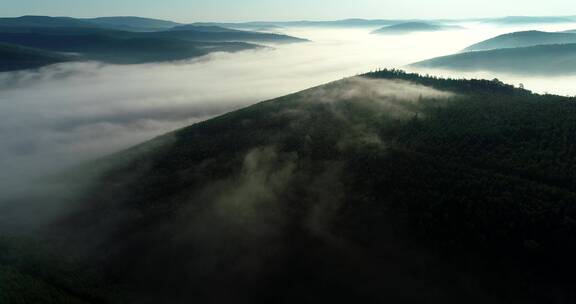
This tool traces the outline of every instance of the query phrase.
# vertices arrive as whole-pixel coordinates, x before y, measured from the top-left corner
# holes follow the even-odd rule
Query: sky
[[[573,0],[530,1],[528,5],[526,0],[401,0],[243,0],[72,0],[1,0],[0,5],[0,15],[5,16],[36,15],[67,16],[82,17],[133,15],[174,20],[182,22],[207,21],[242,21],[313,20],[328,20],[350,18],[392,18],[397,19],[424,18],[459,18],[490,17],[514,15],[576,15],[576,5]]]

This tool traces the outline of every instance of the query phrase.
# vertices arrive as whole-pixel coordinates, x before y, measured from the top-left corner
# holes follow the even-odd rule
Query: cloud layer
[[[230,54],[214,54],[200,59],[174,63],[119,66],[90,63],[72,63],[57,65],[31,72],[0,73],[0,165],[3,169],[0,178],[3,184],[21,177],[29,178],[51,173],[71,165],[117,151],[186,125],[257,102],[276,97],[381,67],[398,67],[427,58],[454,53],[469,45],[505,32],[529,28],[506,29],[464,24],[467,30],[392,36],[369,35],[370,29],[284,29],[287,34],[308,38],[315,42],[280,46],[270,49]],[[539,78],[522,78],[491,74],[481,76],[488,78],[496,77],[515,84],[522,83],[528,88],[541,92],[576,94],[576,90],[571,84],[575,79]],[[576,26],[562,25],[541,29],[554,30],[568,29]],[[457,76],[478,76],[477,73]]]

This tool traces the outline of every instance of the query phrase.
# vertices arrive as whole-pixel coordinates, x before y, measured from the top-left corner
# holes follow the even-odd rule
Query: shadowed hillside
[[[216,51],[231,52],[257,48],[260,46],[239,42],[197,42],[178,39],[149,36],[138,36],[134,37],[130,34],[122,34],[110,35],[106,33],[82,34],[66,33],[64,34],[22,33],[0,33],[0,41],[40,49],[58,52],[76,53],[75,60],[94,60],[111,63],[129,64],[181,60],[202,56]]]
[[[0,18],[0,43],[17,45],[23,48],[34,48],[49,52],[74,53],[75,56],[68,56],[68,60],[73,61],[94,60],[108,63],[125,64],[160,62],[189,59],[215,52],[234,52],[263,47],[249,42],[266,43],[293,43],[306,42],[307,40],[285,35],[236,30],[213,26],[186,26],[167,21],[133,17],[106,17],[90,19],[77,19],[65,17],[26,16],[15,18]],[[5,70],[16,70],[39,66],[35,63],[26,64],[15,61],[9,64],[4,62]]]
[[[73,57],[41,50],[14,45],[0,43],[0,71],[7,71],[37,68],[48,65],[63,62],[70,61],[74,59]]]
[[[576,189],[575,104],[573,98],[534,94],[497,81],[436,79],[395,71],[380,71],[328,84],[248,107],[180,130],[60,176],[60,182],[74,176],[73,181],[92,180],[74,204],[76,211],[51,226],[46,236],[70,259],[80,263],[78,276],[85,278],[80,269],[96,269],[80,290],[73,282],[59,280],[59,273],[39,273],[37,268],[25,272],[83,299],[96,299],[100,303],[121,299],[131,303],[221,303],[229,301],[240,303],[340,302],[391,303],[549,303],[572,296],[572,274],[575,270]],[[7,267],[22,268],[6,257],[0,260]]]
[[[279,34],[255,32],[231,29],[217,26],[208,26],[184,25],[182,26],[175,27],[170,31],[168,31],[157,33],[157,35],[165,37],[170,37],[196,41],[235,41],[279,43],[292,43],[305,42],[309,40]]]
[[[48,28],[71,27],[77,27],[86,28],[95,27],[96,25],[89,22],[69,17],[59,17],[37,16],[24,16],[20,17],[0,18],[0,28],[20,28],[24,27],[29,28]]]

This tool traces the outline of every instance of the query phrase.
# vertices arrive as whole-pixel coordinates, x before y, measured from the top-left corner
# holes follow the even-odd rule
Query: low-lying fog
[[[215,54],[199,59],[184,62],[123,66],[77,63],[56,65],[33,72],[0,73],[0,180],[13,181],[19,177],[34,177],[119,150],[161,134],[228,111],[334,80],[383,67],[401,67],[407,64],[437,56],[454,53],[474,43],[503,33],[531,29],[554,31],[576,29],[576,24],[504,28],[464,24],[465,30],[392,36],[370,35],[371,29],[284,29],[283,33],[313,40],[309,43],[276,46],[272,49],[245,52],[233,54]],[[512,84],[523,83],[528,90],[570,95],[576,94],[575,77],[532,78],[482,72],[481,77],[491,79],[496,77]],[[469,73],[451,73],[441,72],[443,76],[474,77]]]

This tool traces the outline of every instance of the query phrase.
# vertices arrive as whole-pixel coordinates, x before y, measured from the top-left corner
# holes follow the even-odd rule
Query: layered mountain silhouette
[[[37,49],[8,44],[4,44],[0,43],[0,71],[10,71],[23,69],[31,69],[38,68],[52,64],[70,61],[76,59],[72,56],[67,56],[60,54]]]
[[[517,32],[501,35],[478,43],[468,47],[463,51],[471,51],[488,50],[506,48],[526,47],[550,44],[565,44],[576,43],[576,34],[567,32],[553,32],[531,31],[524,31],[522,32]]]
[[[77,61],[82,60],[93,60],[111,63],[127,64],[181,60],[205,55],[217,51],[231,52],[256,48],[260,46],[239,42],[198,42],[159,36],[144,36],[121,33],[100,32],[92,34],[59,34],[29,33],[0,33],[0,41],[13,44],[56,52],[75,53]]]
[[[23,17],[0,18],[0,29],[9,27],[18,28],[69,28],[73,27],[90,28],[96,28],[111,29],[133,31],[150,31],[167,30],[182,24],[170,21],[155,19],[129,16],[117,17],[79,18],[63,17],[38,16],[21,16]]]
[[[49,28],[58,27],[96,27],[96,25],[87,21],[82,20],[69,17],[59,17],[37,16],[24,16],[20,17],[0,18],[0,28],[44,28],[51,27]]]
[[[218,26],[183,25],[174,28],[170,31],[158,32],[156,35],[196,41],[237,41],[261,43],[291,43],[306,42],[308,40],[280,34],[255,32],[240,30],[230,29]]]
[[[421,68],[434,68],[465,71],[493,71],[517,74],[548,75],[567,75],[576,73],[576,44],[555,44],[553,45],[543,45],[528,47],[511,48],[469,52],[434,58],[412,64],[411,66]]]
[[[183,24],[171,21],[147,18],[128,16],[122,16],[118,17],[102,17],[86,19],[82,19],[97,25],[101,27],[120,30],[135,31],[154,31],[167,30]]]
[[[480,22],[500,25],[519,26],[537,24],[547,24],[570,23],[576,22],[576,16],[509,16],[501,18],[476,18],[454,19],[373,19],[352,18],[339,20],[313,21],[308,20],[292,21],[268,21],[246,22],[200,22],[192,24],[194,25],[213,25],[241,29],[253,29],[264,28],[271,29],[281,27],[320,27],[343,28],[349,28],[353,27],[360,28],[373,28],[382,27],[399,24],[416,22],[417,23],[442,24],[451,24],[461,22]]]
[[[509,17],[497,18],[493,18],[485,20],[485,22],[498,24],[501,25],[520,25],[543,24],[571,23],[576,22],[576,16],[507,16]]]
[[[492,71],[516,74],[547,75],[567,75],[576,73],[576,34],[568,32],[562,32],[523,31],[505,34],[477,43],[466,48],[460,53],[429,59],[411,64],[412,67],[466,71]]]
[[[406,22],[408,23],[403,23],[386,26],[382,28],[376,30],[371,33],[376,34],[407,34],[415,32],[433,32],[446,30],[463,29],[458,26],[452,26],[437,24],[428,23],[420,22]]]
[[[310,21],[306,20],[298,21],[279,21],[257,22],[222,23],[212,22],[205,23],[205,22],[194,23],[191,25],[207,26],[205,25],[214,26],[220,26],[229,28],[246,29],[272,29],[286,27],[314,27],[343,28],[366,28],[382,26],[405,22],[401,20],[373,19],[349,18],[351,19],[322,21]]]
[[[304,42],[308,40],[278,34],[244,31],[212,26],[199,26],[183,25],[168,21],[135,17],[107,17],[88,19],[79,19],[64,17],[24,16],[15,18],[0,18],[0,43],[21,46],[10,50],[12,57],[21,50],[20,59],[30,55],[30,48],[36,48],[36,53],[43,51],[50,54],[51,60],[30,61],[26,63],[22,60],[4,63],[4,70],[15,70],[43,66],[39,61],[56,63],[62,61],[77,61],[94,60],[108,63],[127,64],[170,61],[187,59],[205,55],[214,52],[233,52],[251,49],[263,48],[258,43],[291,43]]]

